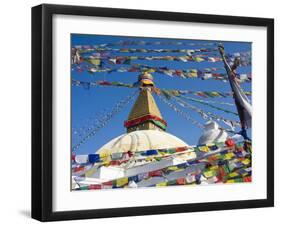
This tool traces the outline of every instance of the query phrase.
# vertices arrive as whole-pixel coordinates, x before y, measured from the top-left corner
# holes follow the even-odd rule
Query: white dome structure
[[[227,139],[228,135],[226,131],[219,129],[219,125],[215,122],[213,121],[209,121],[204,125],[205,129],[203,133],[199,139],[198,143],[199,145],[212,143],[217,142],[223,142]]]
[[[156,149],[164,149],[181,147],[188,146],[185,142],[178,138],[168,133],[163,131],[153,130],[139,130],[128,133],[124,134],[110,141],[99,149],[96,153],[108,153],[108,154],[120,152],[129,152],[127,151],[135,152]]]

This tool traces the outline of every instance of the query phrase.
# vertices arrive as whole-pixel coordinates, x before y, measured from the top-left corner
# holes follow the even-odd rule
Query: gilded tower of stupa
[[[151,93],[154,88],[153,78],[151,74],[147,73],[142,73],[139,77],[140,92],[138,97],[133,106],[130,112],[127,120],[124,124],[127,129],[127,133],[139,130],[156,130],[165,131],[167,124],[163,118]]]

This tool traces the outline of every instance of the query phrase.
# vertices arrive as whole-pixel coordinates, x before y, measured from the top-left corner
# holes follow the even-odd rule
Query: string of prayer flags
[[[229,110],[219,107],[218,107],[214,105],[209,102],[203,101],[205,100],[200,100],[185,96],[181,96],[181,98],[186,99],[190,101],[191,101],[202,104],[208,106],[217,110],[223,111],[223,112],[232,114],[237,115],[238,115],[238,114]]]
[[[199,91],[181,90],[176,90],[158,89],[158,91],[168,99],[172,98],[174,96],[179,96],[187,94],[197,95],[196,96],[207,98],[224,97],[234,96],[232,92],[227,92],[209,91]],[[248,96],[251,96],[252,93],[249,91],[244,91],[244,94]]]
[[[203,125],[194,119],[189,115],[185,112],[178,108],[173,104],[166,99],[168,98],[163,98],[162,95],[158,95],[159,99],[169,106],[171,108],[177,113],[185,119],[192,123],[194,125],[201,129],[205,128],[204,127]]]
[[[200,157],[199,152],[205,153],[203,157],[192,160],[187,160],[187,162],[166,167],[156,170],[140,173],[127,177],[121,177],[113,180],[98,182],[94,184],[83,184],[83,182],[86,178],[87,171],[91,171],[91,168],[83,166],[77,166],[71,169],[74,172],[78,172],[78,168],[80,167],[80,173],[84,168],[84,171],[76,176],[74,182],[80,185],[73,190],[92,190],[101,189],[124,188],[135,188],[144,186],[149,187],[154,186],[159,187],[166,186],[183,185],[204,184],[225,183],[252,182],[251,174],[252,170],[251,165],[251,154],[250,149],[251,143],[248,141],[235,143],[233,147],[229,147],[227,144],[223,144],[223,142],[215,144],[202,145],[195,147],[189,147],[186,149],[191,149],[196,152]],[[247,155],[241,158],[236,156],[237,149],[245,151]],[[134,153],[138,156],[141,153]],[[135,157],[131,157],[135,162]],[[167,157],[163,156],[164,160]],[[243,150],[240,148],[244,146]]]
[[[158,45],[163,45],[170,46],[168,45],[174,46],[172,45],[181,46],[216,46],[217,44],[218,43],[210,42],[197,42],[189,43],[191,42],[173,41],[153,41],[135,40],[122,40],[117,42],[111,43],[107,43],[92,45],[75,45],[74,47],[75,49],[84,50],[99,48],[111,47],[116,46],[131,46]]]
[[[189,62],[198,62],[196,63],[205,62],[214,63],[223,61],[222,60],[222,58],[218,56],[213,56],[211,57],[204,54],[200,54],[202,55],[196,55],[168,56],[114,56],[107,57],[109,56],[102,56],[80,57],[80,61],[84,61],[94,65],[99,65],[102,63],[100,62],[111,64],[131,64],[132,61],[137,60],[155,61],[155,60],[159,61],[159,60],[164,61],[168,61]],[[243,60],[241,60],[241,65],[244,66],[250,66],[251,64],[251,59],[249,58],[243,58]],[[234,61],[234,58],[230,58],[230,62]]]
[[[194,111],[195,111],[200,114],[203,118],[203,119],[207,119],[211,120],[213,119],[219,121],[224,120],[228,120],[211,112],[205,111],[200,108],[194,106],[176,97],[174,97],[174,98],[179,105],[183,107],[185,107]],[[241,124],[237,121],[233,121],[234,124],[239,125]],[[233,112],[233,114],[237,115],[237,114]]]
[[[120,82],[116,82],[104,81],[104,80],[92,82],[81,81],[73,79],[72,80],[72,85],[75,86],[81,87],[87,89],[94,87],[98,85],[103,86],[109,86],[124,87],[131,88],[136,87],[132,84],[125,84]]]
[[[205,47],[193,49],[179,49],[163,48],[159,49],[143,48],[131,48],[127,47],[119,48],[111,48],[114,46],[100,46],[96,45],[94,46],[74,46],[72,49],[72,53],[73,55],[78,53],[81,54],[89,53],[94,52],[102,53],[106,52],[110,52],[131,53],[188,53],[186,54],[202,53],[217,52],[217,48],[207,48]],[[251,53],[249,52],[243,52],[239,53],[240,52],[236,53],[228,54],[228,58],[235,57],[241,57],[239,58],[247,57],[251,57]]]
[[[77,70],[80,74],[82,71],[87,71],[91,74],[100,73],[110,73],[114,72],[121,73],[138,72],[142,73],[146,72],[151,73],[158,73],[166,75],[170,77],[178,77],[186,79],[191,78],[199,78],[203,80],[212,79],[224,81],[228,80],[227,74],[220,72],[221,73],[215,72],[223,68],[216,67],[212,68],[196,69],[175,69],[164,67],[156,67],[140,64],[134,64],[129,67],[122,66],[118,68],[114,67],[111,65],[101,66],[101,61],[93,59],[84,61],[91,64],[91,66],[86,64],[82,64],[73,66],[73,70]],[[251,73],[244,73],[242,74],[237,74],[236,77],[240,79],[240,83],[247,82],[251,81],[252,77]],[[111,63],[116,64],[116,62],[122,63],[120,61],[112,60]],[[125,61],[128,63],[130,61]]]
[[[117,152],[110,154],[106,154],[102,153],[98,154],[78,155],[74,155],[74,162],[78,164],[84,164],[89,163],[93,164],[102,162],[104,164],[104,160],[110,163],[110,162],[119,163],[123,163],[121,162],[116,162],[116,160],[128,160],[132,157],[134,157],[137,159],[145,160],[147,159],[143,157],[151,156],[155,156],[155,158],[161,157],[165,156],[166,157],[173,154],[178,153],[180,154],[184,152],[184,151],[193,150],[193,147],[177,147],[179,148],[163,149],[154,149],[145,151],[141,151],[132,153],[124,152]]]
[[[72,149],[75,150],[78,148],[88,140],[92,137],[95,136],[98,131],[108,124],[111,119],[117,114],[134,98],[138,91],[135,91],[134,93],[128,96],[115,104],[111,111],[104,115],[103,115],[98,124],[94,125],[93,127],[86,130],[87,131],[86,135],[84,135],[82,139],[81,139],[74,145]]]
[[[83,61],[88,62],[88,63],[93,65],[98,66],[101,64],[101,59],[97,58],[83,58]]]
[[[80,54],[95,52],[111,52],[130,53],[186,53],[190,55],[196,53],[202,53],[213,52],[217,52],[217,48],[209,48],[189,49],[158,49],[138,48],[119,48],[101,47],[98,47],[94,48],[82,49],[80,50],[76,48]]]
[[[168,99],[169,99],[173,96],[179,96],[187,94],[191,94],[197,96],[206,98],[225,97],[232,96],[233,94],[232,92],[228,92],[208,91],[200,91],[180,90],[171,90],[155,88],[152,91],[159,95],[162,94]],[[92,82],[81,81],[73,79],[71,80],[73,86],[81,87],[85,89],[89,89],[98,86],[109,86],[122,87],[133,88],[137,87],[137,84],[127,84],[119,82],[112,82],[104,80]],[[243,93],[248,96],[251,96],[251,92],[247,91]],[[233,104],[221,102],[215,102],[218,103],[227,105],[231,105]]]
[[[199,113],[202,117],[204,119],[214,119],[220,122],[222,122],[224,123],[232,129],[230,130],[229,130],[221,128],[221,129],[226,131],[231,132],[235,130],[235,127],[240,126],[240,122],[235,121],[223,118],[224,117],[218,116],[210,112],[206,112],[196,107],[192,106],[192,110],[194,110]],[[201,129],[205,128],[204,127],[203,125],[194,119],[189,115],[185,112],[175,106],[172,102],[168,101],[169,100],[166,96],[165,98],[160,95],[159,96],[158,96],[160,99],[161,100],[171,108],[177,113],[185,119],[189,121],[194,125]],[[181,106],[185,107],[183,103]]]
[[[101,53],[94,53],[91,55],[87,54],[86,56],[81,54],[88,53],[95,50],[94,49],[78,51],[80,50],[73,48],[72,53],[72,64],[78,64],[81,62],[87,62],[93,65],[100,65],[102,60],[104,64],[107,62],[113,64],[131,64],[131,60],[162,60],[187,62],[191,61],[196,62],[208,61],[209,62],[217,62],[222,61],[221,57],[213,54],[213,56],[209,53],[217,50],[213,49],[205,49],[207,48],[200,49],[186,50],[160,49],[156,50],[150,49],[139,49],[141,50],[133,49],[127,49],[124,51],[133,53],[136,52],[156,52],[160,53],[167,52],[183,52],[187,55],[177,56],[134,56],[112,56],[108,53],[104,53],[104,51]],[[240,53],[228,54],[229,61],[233,62],[237,55],[240,55],[240,65],[245,66],[251,65],[251,55],[249,51],[245,53]],[[200,53],[202,54],[195,54]]]

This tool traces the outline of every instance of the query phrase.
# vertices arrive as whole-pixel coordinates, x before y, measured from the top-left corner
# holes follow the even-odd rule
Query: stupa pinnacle
[[[167,124],[165,120],[164,120],[154,99],[151,92],[154,87],[153,76],[146,72],[139,76],[138,80],[140,88],[140,92],[138,97],[134,105],[129,114],[127,121],[125,121],[124,125],[127,129],[127,133],[139,130],[156,130],[165,131]]]

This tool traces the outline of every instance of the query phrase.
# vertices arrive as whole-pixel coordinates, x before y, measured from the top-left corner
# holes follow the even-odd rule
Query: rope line
[[[160,95],[158,95],[159,99],[171,108],[177,113],[185,119],[189,121],[194,125],[201,129],[204,129],[204,126],[200,123],[194,119],[189,115],[185,112],[178,108],[172,103],[170,102],[165,98],[164,98]]]
[[[107,125],[112,118],[122,110],[125,109],[123,108],[129,104],[129,103],[133,98],[137,94],[138,90],[132,94],[128,96],[124,99],[116,103],[112,109],[112,111],[104,115],[102,119],[98,121],[100,122],[92,128],[78,143],[74,145],[72,149],[75,150],[77,149],[83,144],[91,138],[96,135],[96,133]]]
[[[223,112],[232,114],[236,116],[238,116],[238,114],[232,111],[219,107],[213,105],[209,102],[193,98],[184,96],[179,96],[184,99],[185,99],[198,103],[209,106],[210,107],[217,110],[223,111]]]

